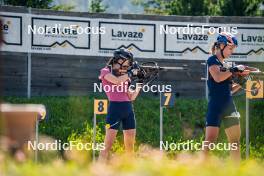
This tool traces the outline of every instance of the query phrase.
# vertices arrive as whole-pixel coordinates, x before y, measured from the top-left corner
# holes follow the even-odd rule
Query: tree
[[[154,14],[175,15],[191,15],[195,16],[200,15],[220,15],[221,12],[220,7],[218,4],[224,0],[133,0],[132,2],[133,4],[143,6],[146,13]]]
[[[50,9],[54,10],[59,11],[67,11],[65,12],[73,10],[75,7],[76,6],[68,5],[57,5],[55,6],[54,6]]]
[[[169,15],[188,15],[197,16],[210,15],[214,16],[222,14],[221,13],[221,5],[222,0],[173,0],[166,3],[168,3],[165,7],[168,9]]]
[[[256,16],[263,15],[259,8],[263,0],[132,0],[132,4],[143,6],[146,13],[156,14],[175,15],[187,15],[196,16],[200,15],[219,16],[219,15],[224,16]]]
[[[256,16],[263,15],[260,10],[260,6],[262,2],[262,0],[239,0],[241,1],[233,0],[225,0],[225,3],[223,7],[223,14],[227,16]]]
[[[102,0],[91,0],[91,5],[90,3],[89,11],[93,13],[101,13],[106,11],[107,7],[102,4]]]
[[[19,6],[23,6],[42,9],[47,9],[51,7],[51,4],[53,0],[4,0],[4,4],[8,5]]]

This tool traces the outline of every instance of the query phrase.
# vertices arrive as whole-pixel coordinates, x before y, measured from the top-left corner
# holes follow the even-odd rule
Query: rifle
[[[244,65],[245,67],[245,71],[249,71],[250,72],[249,75],[244,76],[238,73],[239,74],[233,74],[231,80],[232,78],[232,82],[240,85],[242,90],[244,90],[246,92],[257,92],[262,88],[261,83],[259,78],[261,75],[264,76],[264,72],[263,72],[258,68]],[[246,86],[247,81],[250,81],[248,80],[253,81],[257,81],[257,83],[258,84],[254,85],[254,89],[252,89],[248,90]]]
[[[137,75],[138,76],[132,77],[132,79],[133,81],[145,84],[149,84],[155,80],[159,77],[159,73],[162,71],[177,70],[187,70],[188,65],[184,65],[180,67],[160,67],[157,62],[145,62],[141,64],[138,64],[137,61],[134,61],[132,65],[132,68],[140,70],[139,71]]]

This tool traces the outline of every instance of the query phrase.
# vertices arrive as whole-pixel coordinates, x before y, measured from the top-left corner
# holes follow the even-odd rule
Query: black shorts
[[[106,127],[111,129],[115,129],[118,130],[120,126],[120,124],[122,124],[122,128],[123,130],[134,129],[136,128],[136,124],[135,115],[133,109],[132,103],[130,102],[115,102],[111,101],[108,108],[108,113],[106,117]]]
[[[240,115],[236,108],[236,107],[232,99],[231,99],[228,101],[222,102],[216,99],[211,99],[208,104],[208,109],[206,117],[206,126],[211,126],[220,127],[221,121],[223,121],[225,128],[228,128],[235,125],[238,125],[240,121]]]

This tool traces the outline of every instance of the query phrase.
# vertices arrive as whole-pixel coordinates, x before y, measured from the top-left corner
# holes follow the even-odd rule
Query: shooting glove
[[[137,76],[137,75],[139,71],[140,70],[136,69],[131,68],[131,69],[127,71],[128,76],[129,78]]]
[[[236,65],[236,66],[229,68],[229,70],[231,73],[235,73],[240,72],[241,73],[245,70],[245,66],[243,65]]]

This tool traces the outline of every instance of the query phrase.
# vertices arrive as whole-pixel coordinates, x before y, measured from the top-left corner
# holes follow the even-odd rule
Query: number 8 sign
[[[108,101],[106,100],[99,99],[95,99],[94,102],[94,114],[107,114],[107,107]]]

